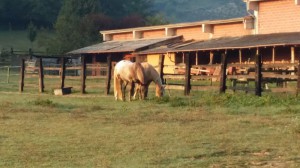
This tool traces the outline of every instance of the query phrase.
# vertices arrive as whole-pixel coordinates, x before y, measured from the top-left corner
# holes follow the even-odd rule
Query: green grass
[[[9,50],[12,48],[16,51],[28,51],[30,47],[31,48],[36,51],[44,51],[45,49],[39,46],[37,40],[33,42],[32,46],[31,43],[27,36],[27,31],[25,30],[23,31],[0,31],[0,50],[4,48],[4,49]],[[37,38],[38,40],[38,37]]]
[[[299,142],[300,134],[300,99],[293,96],[284,94],[276,95],[267,95],[260,98],[240,93],[234,94],[227,93],[222,95],[212,92],[192,92],[192,96],[184,97],[179,91],[170,91],[172,96],[166,96],[161,99],[154,98],[154,91],[150,90],[150,99],[144,101],[116,102],[112,95],[94,94],[83,95],[76,93],[66,96],[55,96],[51,94],[17,93],[1,93],[0,100],[0,167],[253,167],[257,166],[268,167],[300,167]]]

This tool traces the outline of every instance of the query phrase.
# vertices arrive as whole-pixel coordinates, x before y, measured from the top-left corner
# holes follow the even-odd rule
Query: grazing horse
[[[144,91],[145,83],[145,77],[144,70],[141,64],[139,63],[134,63],[130,61],[126,60],[122,60],[115,65],[114,72],[114,92],[115,100],[119,99],[125,101],[125,95],[126,87],[129,83],[130,85],[129,98],[129,102],[131,99],[132,94],[133,96],[134,87],[134,83],[137,83],[139,88],[141,88],[141,90],[139,91],[141,95],[141,99],[144,99],[145,95],[145,89]]]
[[[146,62],[141,63],[142,67],[143,66],[145,74],[145,97],[149,96],[148,95],[148,90],[149,86],[152,81],[156,84],[156,96],[158,97],[162,97],[164,93],[164,86],[163,86],[161,78],[159,74],[152,65]],[[137,86],[135,92],[135,93],[133,97],[136,98],[136,94],[137,95],[141,92],[139,86]]]

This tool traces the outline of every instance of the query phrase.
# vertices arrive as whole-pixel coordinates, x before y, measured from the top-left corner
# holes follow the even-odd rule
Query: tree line
[[[151,25],[165,24],[167,22],[164,17],[153,10],[151,0],[84,0],[2,0],[0,2],[0,21],[1,29],[17,29],[22,30],[26,28],[30,25],[30,31],[32,34],[32,30],[38,30],[39,32],[54,31],[54,32],[50,37],[48,33],[40,33],[42,37],[39,43],[53,53],[63,53],[88,45],[98,42],[102,40],[99,34],[99,30],[117,29]]]

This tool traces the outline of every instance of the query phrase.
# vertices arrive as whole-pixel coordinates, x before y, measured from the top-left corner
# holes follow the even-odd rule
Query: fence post
[[[66,70],[65,63],[65,58],[63,57],[61,57],[61,67],[60,72],[61,72],[60,76],[61,80],[61,84],[60,88],[63,89],[65,85],[65,68]]]
[[[158,67],[159,65],[158,70],[162,83],[164,81],[163,77],[164,73],[163,75],[164,64],[164,61],[165,57],[162,53],[160,56],[159,54],[159,63]]]
[[[81,55],[81,59],[82,63],[81,68],[82,73],[81,74],[81,93],[84,94],[87,92],[85,91],[86,85],[86,60],[84,55]]]
[[[10,66],[8,66],[7,69],[7,83],[9,83],[10,77]]]
[[[191,66],[190,53],[187,53],[185,59],[186,57],[186,63],[184,64],[186,64],[185,68],[186,66],[185,74],[186,72],[185,77],[185,82],[184,91],[184,95],[186,95],[186,96],[190,94],[191,86],[191,81],[190,83],[191,75]]]
[[[111,82],[112,70],[112,61],[111,54],[107,56],[107,75],[106,90],[106,94],[108,95],[110,91]]]
[[[44,92],[44,78],[43,67],[42,58],[39,58],[38,62],[39,60],[39,92],[42,93]]]
[[[262,82],[262,64],[261,60],[262,60],[261,56],[258,52],[258,54],[256,54],[256,58],[255,71],[255,95],[257,96],[261,96],[262,94],[262,90],[261,86]]]
[[[21,63],[20,76],[19,88],[19,92],[23,92],[24,90],[24,83],[25,69],[25,59],[21,59]]]
[[[297,95],[296,93],[297,97],[300,92],[300,61],[299,61],[298,66],[298,69],[297,73],[298,77],[297,82]],[[296,56],[294,57],[298,57],[298,59],[300,60],[300,53],[299,55],[294,55]],[[296,54],[298,52],[294,53]]]
[[[220,77],[220,87],[219,92],[221,93],[225,93],[226,89],[226,79],[227,75],[226,77],[227,61],[227,51],[224,51],[226,52],[222,54],[221,70]]]
[[[297,97],[299,95],[300,91],[300,62],[299,60],[298,66],[297,77],[298,75],[297,84]]]

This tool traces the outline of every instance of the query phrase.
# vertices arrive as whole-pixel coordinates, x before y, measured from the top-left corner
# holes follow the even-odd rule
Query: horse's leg
[[[133,94],[133,99],[139,99],[139,95],[140,90],[139,86],[140,85],[136,86],[134,96]],[[136,97],[137,95],[138,97]]]
[[[122,100],[125,101],[126,88],[128,84],[128,82],[124,81],[124,87],[122,89]]]
[[[148,97],[148,93],[149,85],[151,84],[147,84],[145,87],[145,94],[144,98],[147,98]]]
[[[125,99],[124,90],[123,92],[124,88],[123,90],[125,83],[124,85],[124,81],[122,80],[120,80],[119,85],[120,83],[119,95],[118,95],[120,100],[124,101]]]
[[[134,96],[135,85],[134,81],[133,83],[132,81],[130,84],[130,89],[129,96],[130,94],[129,98],[130,102],[132,99],[133,94]]]

